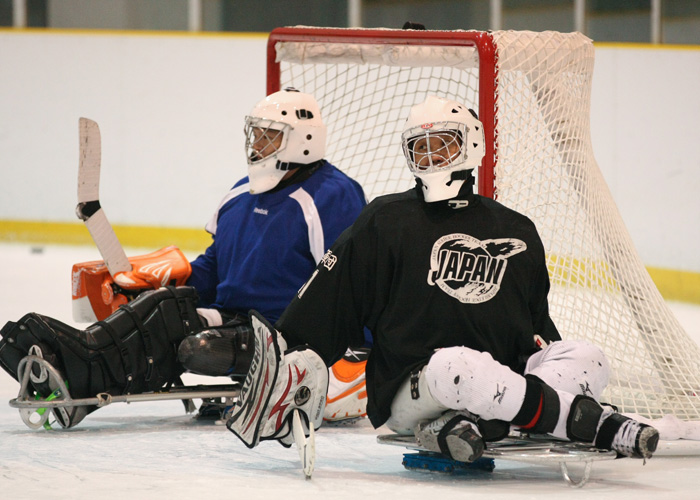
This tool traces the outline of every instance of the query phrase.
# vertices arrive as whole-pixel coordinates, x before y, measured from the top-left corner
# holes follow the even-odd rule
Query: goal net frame
[[[327,159],[361,183],[369,199],[384,194],[409,189],[414,183],[401,152],[400,133],[410,108],[430,94],[454,99],[476,109],[484,127],[486,155],[477,172],[477,191],[533,219],[545,245],[550,276],[550,313],[564,339],[585,339],[604,349],[612,367],[611,381],[602,398],[625,412],[656,418],[671,414],[686,420],[700,420],[700,350],[671,313],[639,258],[593,155],[590,134],[590,101],[594,56],[593,42],[580,33],[513,31],[449,31],[298,27],[275,28],[270,34],[267,47],[267,94],[292,86],[316,96],[329,132]]]

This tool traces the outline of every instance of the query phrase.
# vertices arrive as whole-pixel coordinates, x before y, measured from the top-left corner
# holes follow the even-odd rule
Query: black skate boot
[[[614,450],[620,455],[628,457],[645,459],[651,458],[657,447],[659,439],[659,432],[654,428],[618,413],[612,413],[607,416],[604,416],[596,437],[595,444],[596,448]]]
[[[462,462],[473,462],[481,457],[485,448],[484,442],[472,415],[468,412],[451,410],[445,413],[436,419],[419,423],[414,432],[419,444],[429,450],[446,455],[454,460]]]
[[[602,406],[590,397],[579,395],[573,400],[567,422],[567,435],[574,441],[593,443],[596,448],[616,451],[619,456],[644,459],[651,458],[657,447],[659,438],[659,433],[655,428],[620,414],[613,408],[609,406]]]

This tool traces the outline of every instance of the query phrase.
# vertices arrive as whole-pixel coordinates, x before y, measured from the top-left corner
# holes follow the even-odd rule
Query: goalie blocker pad
[[[191,273],[191,265],[180,249],[175,246],[169,246],[148,254],[128,258],[133,270],[127,273],[118,273],[120,284],[116,284],[103,260],[73,264],[71,282],[73,317],[75,321],[89,323],[104,320],[121,306],[134,298],[145,289],[155,289],[165,286],[184,286]]]
[[[34,313],[29,313],[16,322],[8,322],[0,331],[0,364],[16,381],[19,362],[29,354],[33,346],[39,346],[44,358],[57,368],[67,382],[72,398],[94,397],[98,393],[106,392],[114,395],[155,391],[177,380],[184,370],[177,360],[177,349],[181,340],[203,327],[196,312],[197,296],[193,287],[168,287],[143,293],[131,303],[123,306],[105,320],[94,324],[81,331],[51,318]],[[34,387],[40,396],[46,397],[41,387]]]
[[[254,344],[250,369],[246,377],[233,415],[227,422],[227,426],[247,447],[252,448],[264,440],[277,440],[284,446],[289,447],[294,441],[292,420],[295,409],[300,411],[303,434],[309,436],[311,426],[317,430],[322,424],[328,384],[328,369],[318,354],[307,346],[301,346],[282,353],[286,345],[285,341],[271,325],[257,311],[250,311],[250,318],[253,331],[252,337]]]

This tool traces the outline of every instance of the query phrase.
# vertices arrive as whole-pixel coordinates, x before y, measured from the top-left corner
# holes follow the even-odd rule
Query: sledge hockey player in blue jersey
[[[72,398],[89,398],[99,393],[120,394],[157,391],[174,384],[185,369],[203,375],[235,377],[248,372],[250,327],[246,312],[255,307],[271,318],[277,318],[339,234],[353,222],[366,203],[362,187],[325,160],[326,132],[318,104],[312,96],[290,88],[274,93],[257,103],[245,122],[246,151],[249,175],[237,183],[225,197],[206,228],[214,237],[211,246],[192,262],[187,286],[142,292],[143,288],[158,288],[162,277],[154,275],[148,257],[133,266],[133,271],[118,273],[113,280],[123,290],[132,290],[137,298],[118,307],[85,330],[78,330],[53,319],[32,312],[16,322],[8,322],[0,333],[0,365],[17,380],[19,363],[28,353],[45,357],[67,379]],[[338,397],[327,407],[328,421],[365,415],[364,367],[368,350],[361,349],[348,355],[329,371]],[[95,407],[56,409],[54,413],[62,427],[73,427]],[[39,377],[31,378],[38,396],[46,398],[55,390]],[[184,259],[180,251],[168,254]],[[182,267],[189,273],[187,260]],[[203,411],[213,408],[203,405]]]
[[[246,118],[245,129],[248,176],[239,181],[224,198],[205,230],[214,235],[211,246],[191,263],[192,273],[186,284],[196,288],[200,298],[200,307],[246,314],[250,309],[261,308],[261,313],[275,321],[281,314],[301,285],[308,279],[325,252],[335,240],[358,216],[365,203],[364,193],[360,185],[325,160],[326,130],[317,103],[311,95],[288,89],[269,95],[257,104]]]
[[[301,412],[302,428],[307,435],[322,422],[328,366],[340,358],[348,346],[362,345],[365,326],[372,332],[374,343],[366,368],[369,419],[376,428],[385,424],[396,433],[414,436],[420,446],[462,462],[471,462],[482,456],[486,442],[504,439],[512,426],[530,432],[585,443],[629,457],[648,458],[656,451],[658,431],[598,403],[609,377],[609,363],[600,349],[584,341],[562,340],[548,312],[549,280],[543,245],[533,221],[493,200],[473,194],[473,171],[484,157],[484,134],[474,111],[454,101],[431,96],[411,109],[402,137],[403,152],[418,185],[407,192],[379,197],[370,203],[351,227],[342,234],[274,326],[261,315],[251,312],[255,343],[254,357],[228,428],[251,448],[263,440],[279,440],[284,446],[293,443],[295,410]]]
[[[275,322],[296,292],[311,274],[333,242],[356,218],[365,204],[364,193],[360,185],[325,160],[326,132],[318,104],[312,96],[293,89],[284,89],[260,101],[246,118],[245,129],[248,176],[238,182],[224,198],[205,230],[213,235],[213,242],[206,251],[191,263],[192,273],[186,285],[195,287],[199,296],[199,312],[211,327],[247,320],[247,312],[254,308]],[[330,372],[336,397],[326,408],[326,420],[333,421],[365,415],[364,366],[367,355],[366,348],[349,353]],[[190,369],[206,375],[223,375],[211,371],[210,361],[202,351],[205,333],[182,345],[181,356],[188,344],[192,345]],[[202,366],[194,365],[202,354]]]

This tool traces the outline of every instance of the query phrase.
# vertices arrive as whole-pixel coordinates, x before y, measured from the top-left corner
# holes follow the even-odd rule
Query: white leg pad
[[[526,382],[524,377],[494,360],[490,354],[463,347],[452,347],[438,350],[431,358],[425,369],[425,377],[429,391],[437,402],[448,408],[458,410],[466,410],[487,420],[494,419],[511,421],[522,407],[526,389]]]
[[[585,395],[599,400],[609,380],[610,374],[610,368],[607,358],[600,348],[585,341],[571,340],[555,342],[530,357],[526,365],[525,374],[531,374],[536,376],[556,390],[576,395]]]

